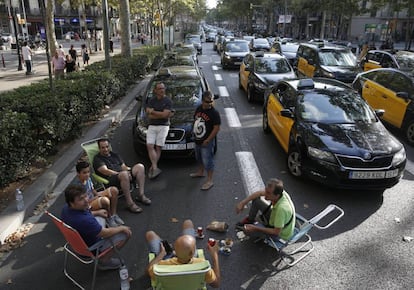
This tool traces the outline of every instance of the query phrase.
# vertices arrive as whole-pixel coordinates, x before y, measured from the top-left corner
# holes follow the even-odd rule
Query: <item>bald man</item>
[[[147,269],[149,276],[154,279],[153,265],[157,264],[164,265],[174,265],[198,263],[205,260],[202,258],[195,257],[196,251],[195,229],[191,220],[185,220],[182,227],[183,229],[182,235],[178,237],[174,244],[174,249],[173,253],[167,255],[167,253],[162,243],[162,239],[153,231],[148,231],[146,234],[146,239],[149,246],[150,252],[155,253],[156,257],[151,261]],[[212,259],[212,268],[205,274],[205,282],[214,288],[218,288],[220,284],[220,271],[218,257],[218,244],[217,242],[213,248],[208,244],[207,249]]]

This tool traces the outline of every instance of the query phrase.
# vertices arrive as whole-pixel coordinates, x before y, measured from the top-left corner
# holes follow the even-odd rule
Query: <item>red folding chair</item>
[[[88,247],[83,239],[80,235],[77,230],[66,224],[61,220],[49,212],[47,210],[45,213],[49,216],[65,238],[66,242],[64,246],[65,251],[64,266],[64,273],[66,277],[70,279],[73,283],[81,289],[85,289],[82,285],[75,280],[68,272],[67,268],[68,260],[68,253],[70,254],[77,260],[84,264],[94,264],[92,283],[91,289],[94,289],[97,269],[99,259],[107,254],[114,248],[113,246],[107,249],[102,252],[99,252],[99,247],[103,244],[104,240],[99,241],[101,242],[96,243],[90,247]]]

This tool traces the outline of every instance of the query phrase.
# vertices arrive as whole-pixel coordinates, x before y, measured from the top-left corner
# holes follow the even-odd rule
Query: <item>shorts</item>
[[[165,145],[165,143],[168,133],[169,129],[169,125],[150,125],[147,130],[146,143],[149,144],[156,145],[161,147]]]
[[[162,240],[160,239],[155,239],[151,241],[148,243],[149,249],[150,252],[156,254],[154,255],[158,255],[160,251],[160,247]],[[196,236],[196,233],[194,228],[190,228],[183,230],[182,235],[190,235],[194,237]],[[171,258],[172,256],[173,255],[169,255],[167,258],[167,254],[164,258],[165,259]]]
[[[100,196],[94,199],[90,202],[91,210],[96,210],[101,209],[103,208],[102,203],[102,199],[106,198],[110,199],[112,197],[111,195],[110,188],[108,188],[103,191],[99,192]]]
[[[107,249],[123,241],[125,241],[129,239],[126,233],[122,232],[119,233],[114,235],[108,238],[104,239],[104,243],[99,247],[99,252],[102,252]]]

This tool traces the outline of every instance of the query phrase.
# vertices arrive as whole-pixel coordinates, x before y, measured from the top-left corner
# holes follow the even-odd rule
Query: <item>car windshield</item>
[[[356,58],[352,53],[352,52],[348,50],[328,49],[324,49],[319,51],[319,56],[321,65],[332,66],[356,66]]]
[[[287,61],[283,58],[279,59],[273,58],[259,58],[258,56],[255,60],[255,69],[257,73],[275,74],[278,73],[287,73],[291,71],[290,67]]]
[[[265,39],[255,39],[254,42],[254,44],[267,45],[269,45],[269,42]]]
[[[201,104],[202,87],[200,80],[190,79],[179,79],[181,80],[174,79],[169,80],[162,80],[166,87],[166,95],[171,98],[174,108],[193,108]],[[150,98],[154,95],[152,94],[155,85],[158,81],[153,83],[148,98]]]
[[[372,123],[377,121],[376,117],[364,100],[355,93],[351,92],[339,92],[337,91],[328,93],[315,91],[315,92],[304,94],[299,97],[298,113],[304,121],[313,122],[333,124],[351,124],[359,122],[368,123]]]
[[[414,53],[410,52],[402,51],[400,51],[395,54],[395,57],[399,65],[401,70],[408,71],[414,71]]]
[[[231,43],[227,43],[226,46],[225,51],[236,52],[244,52],[249,51],[248,44],[245,42],[229,42]]]
[[[297,45],[282,45],[282,51],[285,52],[294,52],[296,53],[298,49],[299,46]]]
[[[194,37],[190,37],[186,38],[186,41],[184,42],[191,44],[195,44],[193,43],[197,44],[201,43],[200,37],[196,36],[192,36]]]

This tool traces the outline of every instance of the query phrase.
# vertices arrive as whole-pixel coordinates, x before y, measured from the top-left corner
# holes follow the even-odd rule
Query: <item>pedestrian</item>
[[[171,253],[167,253],[160,237],[153,231],[148,231],[146,234],[146,238],[150,252],[154,253],[156,256],[149,264],[147,271],[152,280],[155,278],[153,268],[155,264],[164,265],[172,265],[193,264],[202,262],[206,259],[197,256],[195,234],[196,234],[192,220],[185,220],[182,226],[182,235],[178,237],[174,244],[174,251]],[[220,286],[221,278],[218,255],[218,242],[213,246],[207,244],[207,249],[211,256],[212,260],[212,267],[205,275],[205,282],[214,288],[218,288]]]
[[[65,66],[66,70],[66,73],[68,73],[72,72],[76,70],[76,62],[72,59],[71,55],[67,54],[69,55],[66,55],[66,59],[65,63],[66,62]]]
[[[149,100],[146,108],[146,112],[149,124],[147,132],[146,141],[149,158],[151,162],[151,166],[149,170],[148,177],[152,179],[158,176],[162,171],[158,167],[158,162],[160,158],[162,148],[165,144],[165,142],[169,129],[170,119],[173,115],[172,106],[172,102],[170,98],[166,96],[166,88],[163,82],[157,82],[154,87],[154,96]]]
[[[65,58],[65,54],[66,56],[64,49],[63,50],[63,45],[61,44],[59,44],[58,49],[59,55],[63,57],[64,58]]]
[[[101,270],[107,270],[118,269],[121,265],[120,259],[111,257],[114,251],[113,247],[120,249],[124,246],[131,236],[132,232],[130,228],[126,226],[110,227],[108,228],[101,226],[92,214],[89,208],[88,198],[84,187],[75,185],[69,185],[65,190],[65,199],[66,203],[62,210],[61,217],[64,222],[78,231],[88,247],[90,247],[99,242],[104,241],[99,247],[99,254],[110,248],[109,253],[100,258],[98,263],[98,268]]]
[[[77,56],[77,52],[75,48],[74,49],[74,45],[71,45],[69,50],[68,52],[71,57],[76,64]]]
[[[81,52],[83,60],[83,62],[84,66],[89,64],[89,53],[87,48],[85,44],[82,44],[81,48]]]
[[[213,103],[214,102],[212,94],[210,91],[205,91],[202,96],[202,104],[195,109],[193,130],[196,145],[195,150],[196,159],[199,165],[197,172],[189,174],[192,177],[203,177],[206,170],[207,174],[207,180],[201,187],[202,190],[209,190],[213,185],[214,157],[214,149],[216,141],[215,140],[220,129],[221,119],[218,111],[214,108]]]
[[[64,57],[60,54],[58,50],[55,50],[55,53],[53,57],[52,58],[52,66],[54,75],[56,80],[65,78],[64,77],[64,71],[66,63],[66,61]]]
[[[280,238],[288,241],[294,232],[295,222],[295,207],[289,195],[284,189],[283,183],[280,179],[272,178],[266,183],[265,189],[252,193],[236,205],[236,212],[237,214],[241,213],[246,206],[251,202],[251,205],[248,216],[238,223],[237,222],[236,228],[242,230],[248,235],[261,237],[262,236],[268,236],[275,240]],[[256,217],[260,210],[261,214],[261,223],[256,223]]]
[[[27,41],[24,41],[22,49],[22,53],[24,61],[25,61],[26,69],[26,75],[31,75],[32,73],[32,59],[33,53],[31,49],[28,45]]]
[[[117,210],[118,196],[119,192],[117,188],[113,186],[107,188],[102,191],[97,191],[94,187],[92,180],[90,176],[90,164],[86,161],[79,161],[76,165],[77,176],[71,184],[78,185],[84,187],[87,195],[90,206],[91,213],[95,216],[100,216],[106,219],[107,224],[111,227],[115,227],[119,225],[125,225],[124,221],[117,215]]]
[[[132,168],[127,166],[121,157],[116,153],[111,150],[109,140],[106,138],[102,138],[97,141],[99,152],[94,158],[93,163],[94,169],[97,174],[109,181],[109,186],[115,186],[119,189],[121,189],[126,199],[128,210],[133,213],[139,213],[143,211],[138,205],[136,205],[132,199],[130,188],[131,182],[134,183],[134,187],[138,188],[139,192],[136,200],[146,205],[151,205],[151,200],[144,194],[145,174],[145,168],[143,164],[139,163],[135,164]]]
[[[112,36],[109,40],[109,48],[111,53],[113,53],[113,47],[114,43],[112,39]]]

